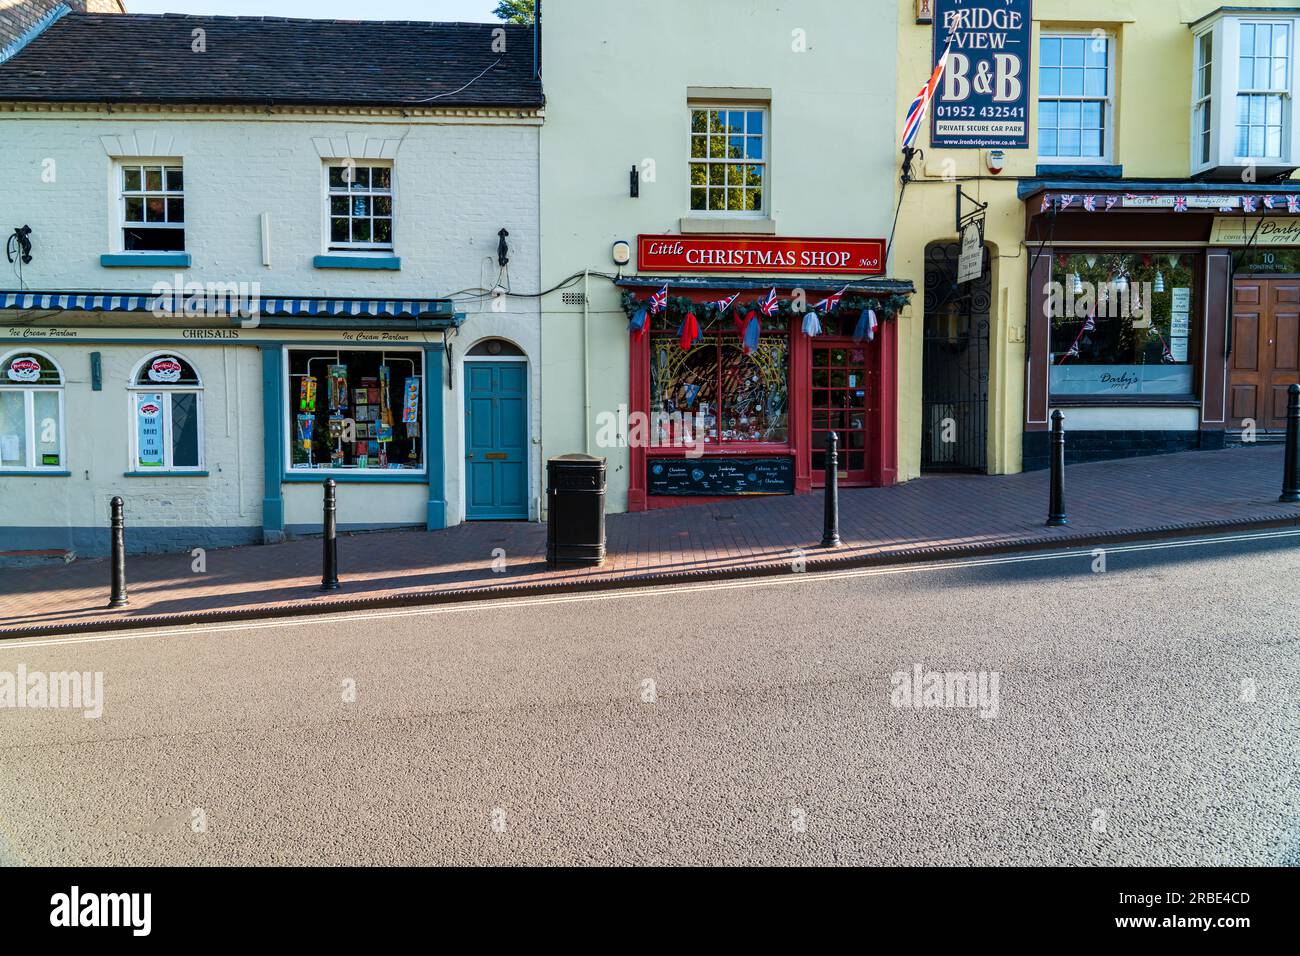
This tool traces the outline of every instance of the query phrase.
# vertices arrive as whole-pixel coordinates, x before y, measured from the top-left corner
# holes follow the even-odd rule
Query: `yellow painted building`
[[[1064,410],[1074,459],[1220,446],[1253,421],[1265,432],[1278,425],[1278,391],[1296,379],[1296,342],[1282,305],[1290,294],[1285,278],[1300,266],[1283,246],[1266,262],[1258,251],[1259,222],[1290,217],[1286,179],[1300,162],[1294,118],[1300,8],[1281,3],[1221,3],[1214,0],[1033,0],[1028,149],[1006,149],[1000,164],[988,149],[932,149],[933,109],[914,145],[924,150],[903,193],[890,271],[919,290],[899,325],[899,479],[915,478],[925,470],[951,468],[1011,473],[1045,464],[1049,413]],[[917,19],[946,5],[932,0],[897,0],[900,38],[896,81],[900,118],[933,67],[933,26]],[[956,242],[957,187],[986,209],[987,283],[955,290],[939,254]],[[1148,328],[1141,317],[1059,313],[1050,294],[1054,284],[1058,294],[1108,285],[1147,291]],[[985,362],[950,358],[986,350]]]

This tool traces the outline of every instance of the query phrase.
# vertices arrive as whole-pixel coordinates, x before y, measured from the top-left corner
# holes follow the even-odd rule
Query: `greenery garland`
[[[841,299],[835,310],[855,311],[874,310],[881,319],[893,319],[909,301],[908,297],[896,293],[881,297],[845,294]],[[667,310],[683,316],[689,312],[693,312],[701,324],[712,323],[721,317],[721,310],[715,302],[700,302],[684,296],[669,296]],[[648,299],[639,298],[633,291],[623,291],[622,306],[629,319],[644,308],[648,311]],[[811,302],[803,312],[793,308],[793,300],[778,300],[778,307],[774,315],[784,318],[801,318],[808,312],[826,313],[813,308]],[[726,311],[744,316],[759,311],[760,299],[747,302],[737,299]]]

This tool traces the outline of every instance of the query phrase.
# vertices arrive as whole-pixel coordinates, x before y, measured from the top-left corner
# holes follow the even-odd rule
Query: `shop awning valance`
[[[779,291],[800,288],[810,293],[832,293],[844,290],[853,294],[867,296],[910,295],[916,291],[912,281],[886,278],[853,280],[846,283],[844,279],[806,278],[786,276],[754,279],[710,275],[706,276],[632,276],[617,279],[615,285],[629,290],[646,289],[658,289],[667,284],[675,292],[722,290],[767,290],[775,286]]]
[[[261,315],[314,318],[417,318],[438,320],[447,325],[460,325],[451,300],[377,300],[346,298],[250,297],[238,295],[214,295],[203,293],[175,295],[166,294],[26,292],[0,291],[0,310],[56,310],[82,312],[101,312],[156,313],[181,317],[204,317],[246,315],[251,311]]]

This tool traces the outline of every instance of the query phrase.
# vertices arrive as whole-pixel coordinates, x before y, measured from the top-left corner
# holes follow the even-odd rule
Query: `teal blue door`
[[[466,361],[466,426],[467,519],[528,519],[528,431],[527,364],[523,362],[486,362]]]

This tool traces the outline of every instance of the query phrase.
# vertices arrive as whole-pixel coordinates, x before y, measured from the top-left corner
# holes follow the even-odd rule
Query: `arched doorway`
[[[529,516],[529,413],[527,356],[518,347],[502,339],[488,339],[473,346],[464,358],[466,485],[466,520],[527,520]]]
[[[922,375],[921,466],[923,471],[987,472],[990,311],[992,286],[988,247],[985,251],[981,278],[961,285],[956,282],[960,243],[938,242],[927,245],[925,265],[925,302]]]

